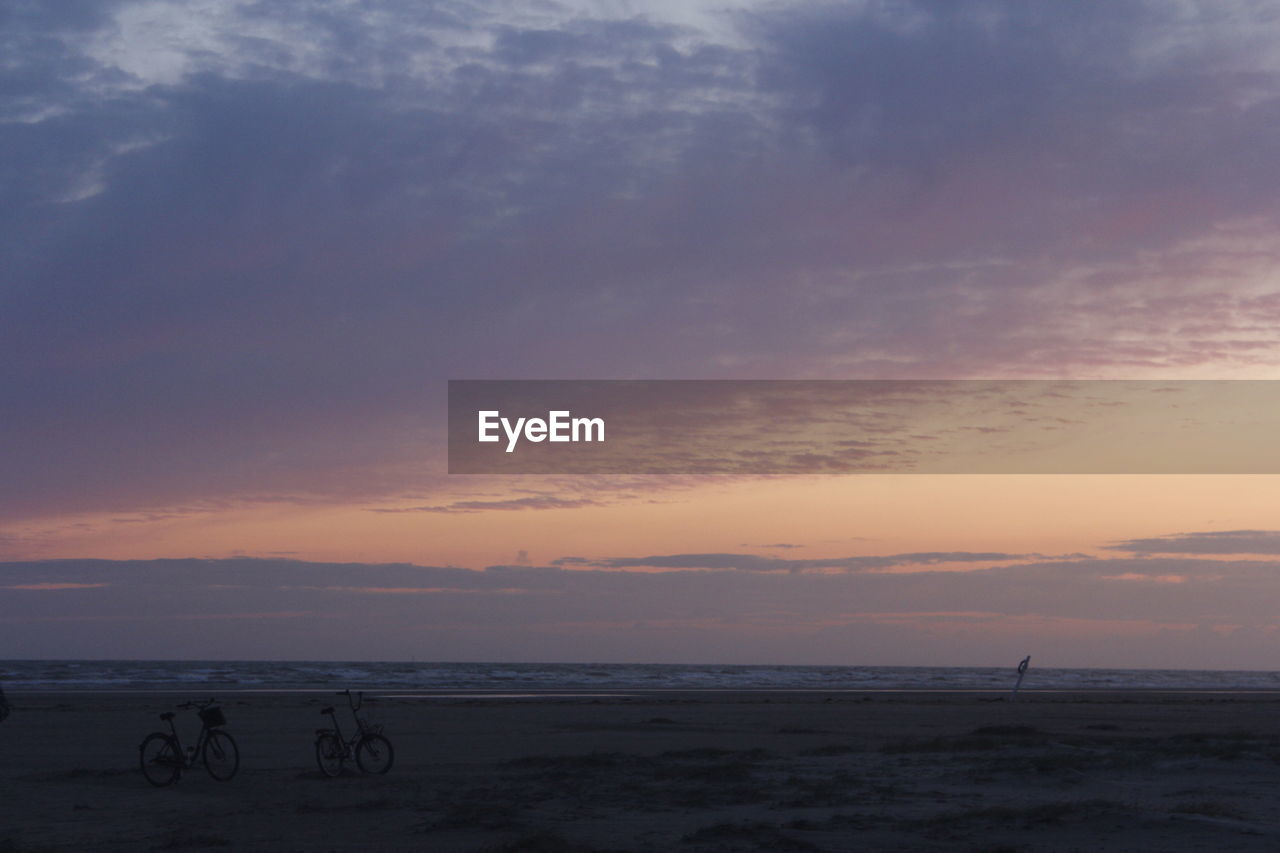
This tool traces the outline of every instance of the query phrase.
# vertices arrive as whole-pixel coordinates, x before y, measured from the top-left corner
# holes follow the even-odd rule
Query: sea
[[[1014,667],[936,667],[565,663],[494,663],[136,660],[0,660],[0,687],[12,691],[154,691],[158,690],[291,691],[353,689],[430,693],[456,691],[475,692],[642,691],[1008,691],[1017,679]],[[1025,674],[1023,691],[1280,691],[1280,672],[1155,669],[1104,669],[1031,668]]]

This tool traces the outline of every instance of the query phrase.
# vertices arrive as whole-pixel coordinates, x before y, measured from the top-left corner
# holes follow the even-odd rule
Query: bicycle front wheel
[[[394,750],[389,740],[380,734],[372,734],[362,737],[356,745],[355,756],[357,764],[362,772],[370,774],[384,774],[388,772],[394,762]]]
[[[203,750],[203,761],[210,776],[219,781],[228,781],[236,774],[239,764],[238,748],[232,736],[219,729],[209,731]]]
[[[335,734],[327,733],[319,736],[315,743],[315,751],[317,763],[321,772],[327,777],[336,777],[341,773],[344,756],[344,746],[342,742]]]
[[[161,787],[173,784],[179,779],[183,765],[183,761],[179,745],[175,738],[163,732],[155,732],[148,735],[140,745],[140,764],[142,772],[150,784]]]

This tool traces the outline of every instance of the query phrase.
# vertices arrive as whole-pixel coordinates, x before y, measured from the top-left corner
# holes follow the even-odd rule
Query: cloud
[[[3,30],[9,85],[0,114],[0,250],[7,281],[0,321],[0,395],[6,414],[0,497],[9,520],[83,511],[123,512],[201,500],[392,500],[430,490],[442,472],[442,385],[449,377],[908,377],[1233,374],[1273,366],[1280,307],[1271,276],[1280,203],[1272,192],[1280,93],[1271,51],[1277,26],[1260,7],[1198,3],[797,4],[691,17],[627,19],[573,7],[512,8],[509,4],[283,3],[189,5],[148,1],[10,8]]]
[[[0,562],[0,586],[57,585],[58,590],[12,590],[0,600],[0,640],[18,656],[210,657],[341,659],[581,660],[584,647],[598,660],[746,661],[983,664],[1029,649],[1062,665],[1265,667],[1280,640],[1273,627],[1280,563],[1273,561],[1143,557],[1042,560],[962,571],[797,573],[716,568],[645,572],[575,566],[493,566],[482,571],[401,564],[313,563],[279,559]],[[204,625],[199,633],[175,632],[170,622],[178,618]],[[956,553],[891,557],[955,559]]]
[[[1231,530],[1172,534],[1158,537],[1125,540],[1107,545],[1106,549],[1143,554],[1207,554],[1211,555],[1238,554],[1280,556],[1280,531],[1256,530]]]
[[[574,509],[603,505],[600,501],[584,498],[563,498],[547,495],[543,495],[501,500],[479,500],[457,501],[443,505],[396,508],[375,508],[368,511],[379,513],[414,513],[419,512],[449,514],[495,511],[549,510],[560,509]]]
[[[592,559],[577,557],[567,557],[553,561],[553,565],[573,567],[581,566],[608,569],[649,568],[688,569],[728,569],[757,572],[786,572],[797,573],[812,569],[837,569],[849,572],[870,572],[905,566],[923,566],[950,563],[995,562],[1022,560],[1041,555],[961,552],[929,552],[876,556],[860,556],[836,558],[789,559],[746,554],[721,553],[665,555],[629,558],[608,558]]]
[[[42,582],[38,583],[15,584],[4,587],[4,589],[34,591],[52,591],[72,589],[89,589],[105,587],[107,583],[79,583],[57,582]]]

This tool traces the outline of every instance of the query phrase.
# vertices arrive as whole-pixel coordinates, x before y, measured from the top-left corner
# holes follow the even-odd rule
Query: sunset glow
[[[446,453],[447,381],[466,379],[1223,379],[1177,412],[1100,427],[1059,452],[1123,463],[1183,454],[1179,436],[1221,409],[1232,380],[1280,380],[1279,196],[1274,192],[1280,88],[1274,15],[1253,4],[749,4],[201,4],[125,0],[100,4],[34,4],[6,17],[14,85],[0,100],[4,228],[0,230],[0,636],[13,658],[151,656],[157,623],[200,623],[169,650],[176,657],[474,660],[581,660],[988,665],[1036,645],[1039,664],[1272,668],[1280,653],[1274,602],[1280,587],[1280,475],[1259,473],[1130,475],[1001,473],[450,475]],[[1277,423],[1268,413],[1207,454],[1206,470],[1263,471]],[[941,419],[895,440],[980,447],[985,433]]]

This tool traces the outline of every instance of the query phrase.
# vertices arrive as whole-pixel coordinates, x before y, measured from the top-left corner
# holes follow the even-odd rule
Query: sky
[[[1280,379],[1280,193],[1280,13],[1268,2],[652,2],[0,0],[0,658],[171,657],[1003,665],[1032,652],[1043,665],[1275,669],[1280,623],[1265,604],[1280,595],[1280,476],[1226,475],[449,475],[445,451],[449,379]]]

